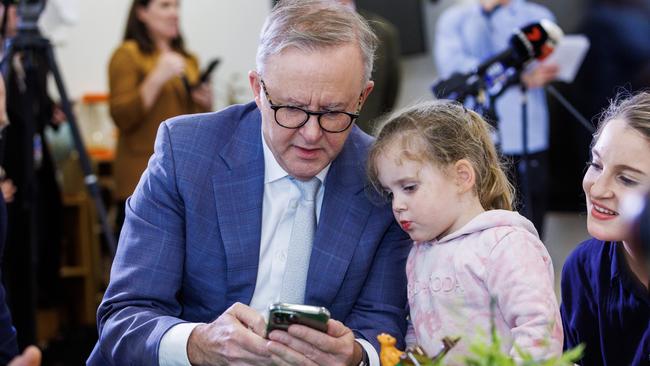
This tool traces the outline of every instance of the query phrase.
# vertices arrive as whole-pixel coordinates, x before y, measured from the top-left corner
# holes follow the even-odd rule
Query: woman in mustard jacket
[[[110,113],[119,130],[114,172],[116,187],[115,196],[118,203],[118,212],[116,222],[116,229],[119,234],[124,218],[125,200],[131,195],[153,152],[153,145],[159,124],[169,118],[177,115],[209,111],[212,106],[213,95],[209,83],[197,85],[199,78],[198,60],[185,49],[179,29],[179,0],[134,0],[130,10],[123,42],[114,52],[109,65],[110,105]]]

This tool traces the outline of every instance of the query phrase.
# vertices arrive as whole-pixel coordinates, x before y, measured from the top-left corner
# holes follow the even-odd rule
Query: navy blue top
[[[646,365],[650,364],[650,323],[649,323],[644,334],[641,342],[637,351],[632,365]]]
[[[561,312],[565,337],[564,348],[569,349],[585,342],[586,348],[580,365],[650,365],[650,294],[628,267],[622,245],[591,239],[580,244],[568,258],[563,268],[561,285],[562,295]]]

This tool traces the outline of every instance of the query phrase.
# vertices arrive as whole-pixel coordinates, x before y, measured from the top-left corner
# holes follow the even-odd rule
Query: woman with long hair
[[[124,218],[125,199],[131,195],[153,152],[153,145],[159,124],[169,118],[177,115],[209,111],[212,107],[213,96],[209,83],[199,83],[199,70],[197,58],[186,50],[179,28],[179,0],[134,0],[130,10],[123,42],[113,54],[109,68],[110,98],[110,113],[119,130],[119,134],[114,170],[116,186],[115,196],[118,203],[118,212],[116,220],[116,230],[119,234]]]

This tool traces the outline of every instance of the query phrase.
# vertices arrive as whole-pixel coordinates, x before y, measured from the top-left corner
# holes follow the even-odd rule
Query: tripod
[[[75,148],[79,156],[80,165],[84,175],[84,182],[94,202],[100,222],[105,241],[112,257],[115,253],[116,245],[113,234],[109,228],[106,210],[101,199],[96,176],[93,172],[85,146],[80,134],[76,120],[54,55],[52,46],[48,39],[42,36],[35,24],[31,27],[30,25],[23,27],[19,23],[18,34],[8,44],[3,62],[3,73],[7,78],[12,69],[4,64],[13,59],[16,54],[22,52],[33,52],[43,54],[47,62],[48,71],[53,75],[60,98],[61,107],[67,119]],[[34,126],[34,118],[31,108],[24,111],[27,120]]]
[[[21,281],[14,300],[19,299],[22,314],[24,329],[19,329],[19,334],[26,334],[22,341],[29,343],[33,343],[37,290],[35,274],[36,270],[37,238],[39,234],[37,222],[49,224],[49,218],[43,219],[48,213],[38,212],[37,192],[38,188],[47,189],[48,182],[37,181],[36,169],[40,164],[38,151],[44,152],[46,148],[39,132],[40,122],[36,114],[44,109],[36,98],[39,91],[45,94],[46,84],[34,82],[39,79],[34,75],[37,70],[33,67],[39,60],[44,67],[46,76],[48,72],[53,75],[61,101],[61,107],[67,119],[75,149],[78,154],[84,177],[84,182],[93,201],[100,222],[105,244],[112,257],[116,249],[115,240],[108,224],[106,210],[101,199],[96,176],[92,171],[91,164],[79,131],[78,126],[59,71],[50,42],[40,34],[36,24],[43,5],[25,1],[17,6],[20,19],[16,36],[6,41],[5,54],[1,64],[5,80],[15,80],[19,91],[19,102],[14,105],[18,119],[23,125],[13,126],[18,133],[14,141],[1,141],[14,145],[12,160],[21,166],[19,177],[22,183],[18,188],[18,192],[23,198],[15,210],[21,214],[16,219],[20,224],[16,231],[26,235],[10,245],[20,249],[19,261],[28,268],[15,268],[21,271],[14,274]],[[21,66],[17,67],[13,62],[22,58]],[[51,239],[44,235],[40,239]]]

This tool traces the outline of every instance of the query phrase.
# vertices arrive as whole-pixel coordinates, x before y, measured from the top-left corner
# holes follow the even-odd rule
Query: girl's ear
[[[476,176],[475,171],[472,165],[469,161],[465,159],[461,159],[454,164],[454,170],[456,183],[459,189],[459,192],[462,193],[473,189],[475,185],[476,180]]]

